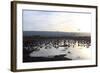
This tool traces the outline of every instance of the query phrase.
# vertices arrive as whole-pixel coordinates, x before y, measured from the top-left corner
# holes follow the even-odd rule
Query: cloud
[[[61,12],[41,11],[40,11],[24,10],[23,13],[23,31],[57,31],[72,32],[90,32],[91,30],[91,14],[74,13]],[[84,25],[85,27],[85,28],[83,27]]]

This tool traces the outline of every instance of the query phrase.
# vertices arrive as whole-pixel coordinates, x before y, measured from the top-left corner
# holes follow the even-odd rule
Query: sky
[[[87,33],[91,32],[91,13],[73,12],[61,11],[63,12],[59,11],[45,11],[41,10],[43,11],[39,10],[23,10],[23,15],[22,19],[23,23],[22,22],[23,27],[23,31],[52,31],[67,32],[87,32]]]

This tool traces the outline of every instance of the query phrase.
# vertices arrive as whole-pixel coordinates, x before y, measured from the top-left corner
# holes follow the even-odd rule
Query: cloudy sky
[[[22,17],[23,23],[23,31],[55,31],[70,32],[91,32],[91,13],[73,12],[69,12],[65,11],[67,12],[61,11],[63,12],[58,11],[54,12],[56,11],[42,11],[36,10],[38,11],[30,10],[23,10],[23,19]]]

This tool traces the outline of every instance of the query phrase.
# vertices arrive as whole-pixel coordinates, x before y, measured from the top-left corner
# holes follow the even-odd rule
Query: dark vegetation
[[[34,51],[39,51],[43,46],[41,45],[45,44],[44,47],[45,45],[45,49],[50,49],[51,47],[52,46],[57,49],[60,47],[65,47],[65,49],[69,49],[67,48],[73,46],[74,48],[75,43],[78,42],[78,46],[90,47],[88,46],[90,46],[91,38],[92,37],[72,37],[74,36],[68,37],[46,37],[36,36],[28,37],[30,36],[25,37],[24,35],[23,40],[23,62],[35,62],[50,61],[55,61],[68,60],[72,60],[68,58],[63,57],[65,56],[63,55],[55,55],[55,56],[51,58],[45,57],[30,57],[29,54]],[[62,41],[63,44],[61,44]],[[69,52],[68,52],[69,54],[71,53]]]

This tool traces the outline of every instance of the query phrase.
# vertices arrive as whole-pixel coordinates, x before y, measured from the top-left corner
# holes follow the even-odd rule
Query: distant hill
[[[23,31],[23,36],[37,36],[50,37],[60,37],[73,36],[71,37],[75,36],[82,37],[88,37],[92,35],[89,33],[85,33],[81,32],[83,33],[77,32],[63,32],[49,31]]]

